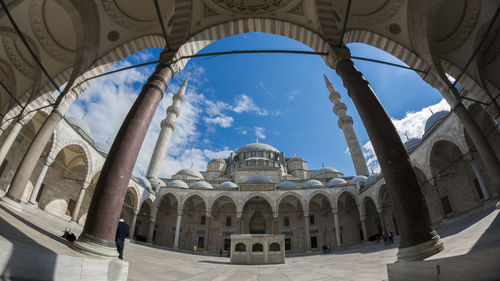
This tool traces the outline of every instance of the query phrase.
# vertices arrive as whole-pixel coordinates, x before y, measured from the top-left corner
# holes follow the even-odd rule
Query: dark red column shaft
[[[386,182],[400,232],[400,249],[432,240],[432,229],[428,210],[407,152],[391,120],[370,86],[361,73],[356,68],[349,58],[336,63],[336,72],[342,78],[343,83],[354,103],[370,138]]]
[[[82,235],[89,234],[96,238],[106,241],[114,241],[119,218],[131,175],[144,139],[156,109],[173,74],[172,70],[168,65],[160,63],[156,68],[155,71],[143,87],[138,97],[124,120],[107,157],[102,170],[95,189]]]

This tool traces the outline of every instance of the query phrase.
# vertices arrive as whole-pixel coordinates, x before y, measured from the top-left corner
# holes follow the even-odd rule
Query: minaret
[[[167,116],[161,123],[161,130],[157,140],[151,160],[148,169],[146,177],[149,179],[152,178],[157,178],[159,175],[170,137],[175,128],[175,122],[178,117],[180,113],[180,106],[184,99],[184,95],[186,90],[187,84],[189,78],[189,74],[180,87],[177,93],[173,97],[173,101],[172,105],[167,108]]]
[[[345,104],[341,102],[341,98],[340,94],[336,91],[331,83],[328,79],[324,73],[325,82],[330,94],[329,97],[331,102],[334,104],[333,111],[339,118],[338,125],[343,131],[350,153],[357,175],[363,175],[368,176],[369,174],[368,168],[358,140],[353,128],[353,120],[351,116],[347,115],[346,111],[347,109]]]

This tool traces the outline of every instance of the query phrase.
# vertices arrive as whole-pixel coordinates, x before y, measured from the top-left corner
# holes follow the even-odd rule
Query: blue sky
[[[354,175],[354,170],[343,134],[337,125],[337,118],[333,113],[323,78],[324,72],[340,94],[354,120],[354,127],[371,169],[378,171],[372,148],[361,121],[339,77],[324,62],[320,56],[284,54],[245,54],[198,58],[192,59],[183,71],[175,75],[155,115],[140,153],[135,169],[137,175],[145,174],[159,131],[160,122],[166,115],[165,111],[172,101],[172,97],[187,74],[191,74],[185,100],[163,164],[161,176],[168,177],[181,168],[190,167],[205,170],[207,161],[215,157],[226,157],[229,152],[258,139],[283,151],[287,157],[298,155],[308,161],[309,169],[316,169],[324,165],[336,168],[347,176]],[[421,136],[426,118],[430,115],[429,106],[434,112],[448,107],[437,90],[427,85],[415,72],[370,62],[355,61],[356,65],[369,81],[394,122],[401,136],[406,140],[405,132],[409,137]],[[111,143],[121,123],[148,76],[152,73],[154,67],[144,67],[99,78],[77,101],[70,109],[67,115],[85,119],[89,123],[94,141]],[[258,49],[278,49],[311,50],[307,46],[288,38],[269,34],[249,33],[225,38],[208,46],[200,52]],[[402,64],[399,60],[376,48],[362,44],[349,44],[353,56],[365,57]],[[133,55],[116,64],[113,69],[156,59],[161,50],[149,49]]]

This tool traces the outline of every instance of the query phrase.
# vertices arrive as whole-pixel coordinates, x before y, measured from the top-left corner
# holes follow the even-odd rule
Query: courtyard
[[[151,247],[145,244],[126,242],[124,258],[129,264],[128,280],[387,280],[386,264],[395,262],[398,244],[397,238],[393,245],[385,246],[381,243],[372,242],[359,246],[342,249],[335,249],[327,254],[315,253],[287,257],[284,265],[259,265],[253,266],[229,264],[229,258],[199,254],[194,256],[189,252],[180,252],[165,248]],[[23,266],[28,271],[37,266],[37,257],[42,256],[47,270],[53,270],[54,279],[60,279],[62,270],[58,267],[62,263],[54,261],[62,256],[83,257],[85,256],[71,249],[71,243],[60,238],[64,228],[70,228],[77,236],[82,231],[81,226],[65,221],[33,208],[27,207],[21,212],[0,206],[0,248],[11,249],[10,254],[4,250],[0,262],[4,273],[17,266]],[[445,246],[444,251],[429,258],[435,259],[466,254],[487,249],[494,249],[500,247],[500,225],[499,210],[495,210],[492,201],[488,204],[467,214],[436,226],[436,230],[443,239]],[[25,258],[27,253],[31,253],[31,262],[27,265]],[[46,266],[51,260],[54,265],[52,269]]]

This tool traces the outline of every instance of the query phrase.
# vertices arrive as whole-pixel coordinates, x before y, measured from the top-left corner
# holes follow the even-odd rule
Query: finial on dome
[[[333,90],[335,90],[335,89],[330,81],[327,77],[325,73],[323,71],[323,74],[326,86],[328,87],[326,88],[332,87]]]

